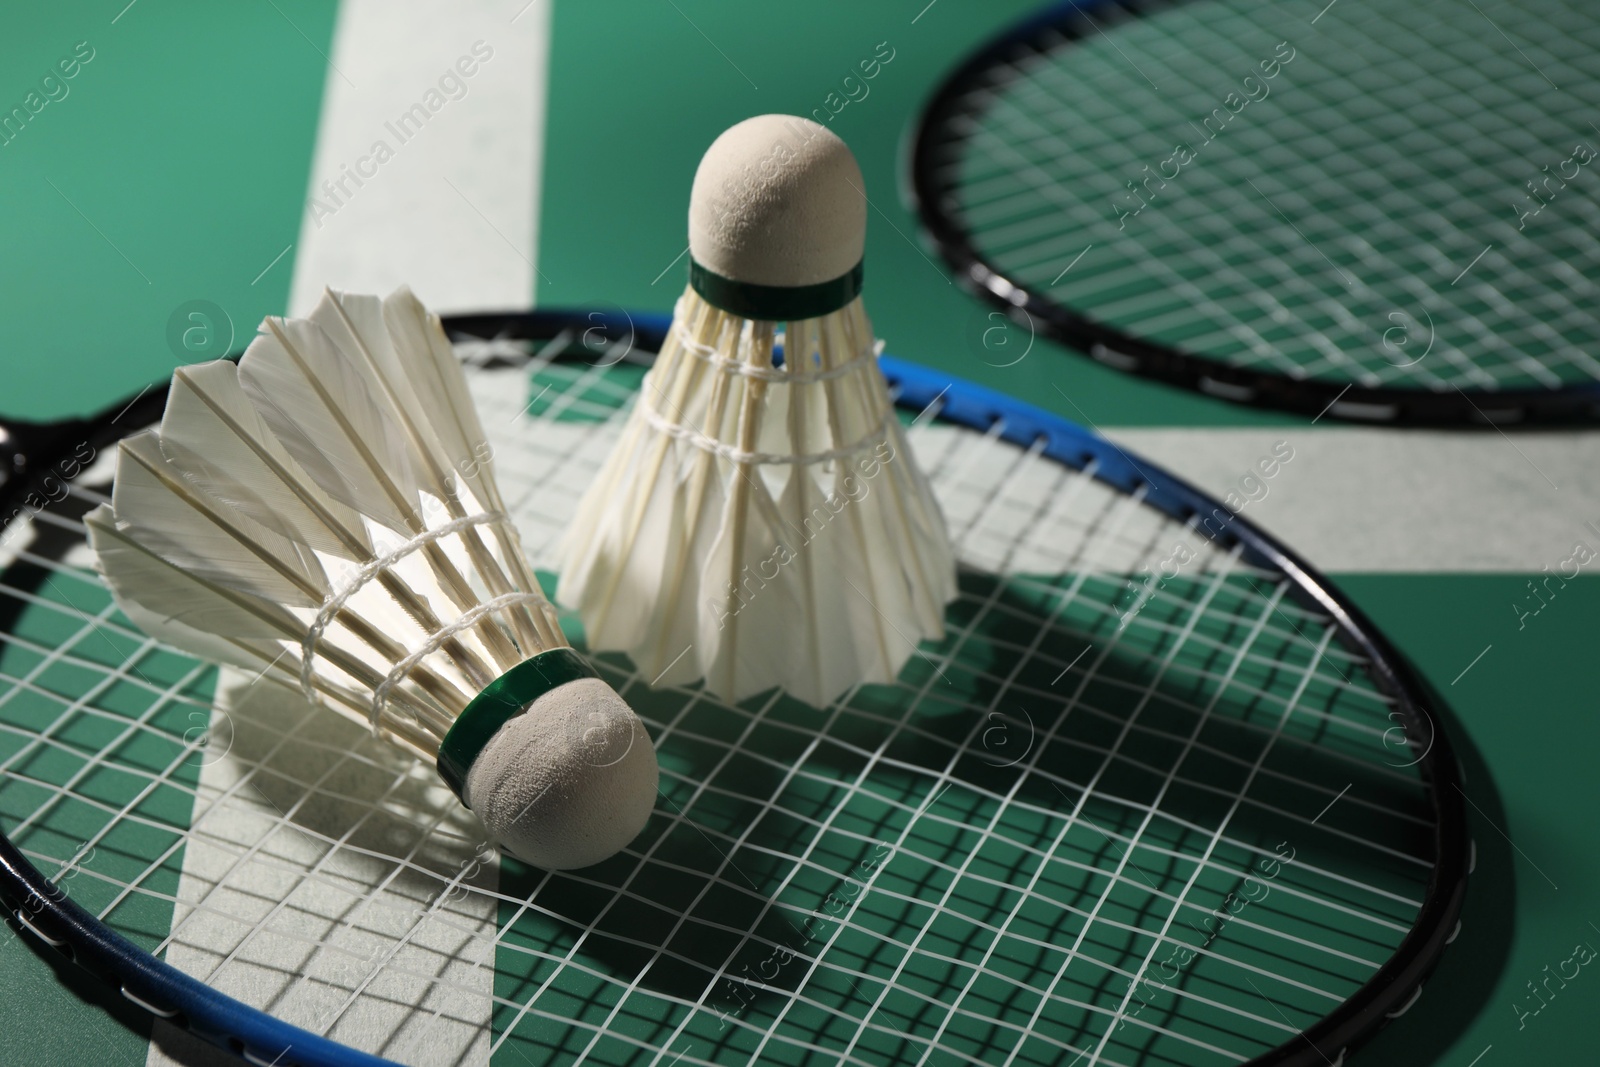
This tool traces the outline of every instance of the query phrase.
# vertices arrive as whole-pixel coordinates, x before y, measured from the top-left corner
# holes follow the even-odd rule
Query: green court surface
[[[8,11],[0,44],[0,107],[20,103],[41,74],[85,40],[94,56],[0,153],[0,313],[8,333],[0,416],[42,420],[102,410],[166,375],[178,361],[168,325],[182,304],[207,300],[225,309],[241,345],[262,315],[285,312],[296,251],[274,258],[298,240],[334,39],[337,5],[290,0],[225,7],[162,0],[115,0]],[[770,10],[728,0],[555,1],[550,26],[548,85],[538,217],[536,302],[668,310],[682,286],[688,185],[702,150],[727,125],[756,112],[812,113],[864,57],[889,54],[865,97],[847,105],[832,124],[861,160],[870,201],[867,305],[891,352],[1005,391],[1100,428],[1267,427],[1296,442],[1329,432],[1328,427],[1144,383],[1040,342],[1013,366],[1000,367],[983,344],[989,313],[957,289],[922,242],[902,196],[901,159],[908,125],[939,77],[981,40],[1031,8],[1014,0],[814,4]],[[1478,857],[1461,934],[1413,1008],[1352,1060],[1356,1063],[1464,1067],[1588,1061],[1600,991],[1578,978],[1532,1016],[1529,988],[1584,940],[1600,944],[1600,860],[1593,814],[1600,806],[1600,712],[1593,635],[1600,633],[1600,582],[1587,575],[1565,583],[1536,615],[1526,615],[1530,580],[1570,555],[1575,540],[1599,545],[1600,494],[1580,483],[1550,487],[1552,505],[1567,521],[1541,533],[1549,552],[1520,570],[1412,573],[1344,568],[1333,576],[1408,656],[1448,709],[1464,764]],[[149,1025],[143,1015],[6,931],[0,935],[0,1064],[146,1063]],[[1522,520],[1491,495],[1471,502],[1486,542]],[[1502,3],[1483,6],[1505,26],[1516,16]],[[1308,24],[1325,2],[1294,0]],[[1267,502],[1258,518],[1270,530],[1276,516]]]

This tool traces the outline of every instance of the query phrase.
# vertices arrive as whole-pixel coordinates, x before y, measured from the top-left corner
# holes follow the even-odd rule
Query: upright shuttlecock
[[[491,455],[460,367],[438,320],[404,287],[385,299],[328,292],[309,319],[268,319],[237,366],[221,360],[177,371],[161,425],[120,443],[112,502],[86,517],[99,565],[124,612],[151,635],[206,658],[265,672],[428,760],[506,850],[538,866],[557,869],[591,865],[624,847],[647,821],[657,789],[657,762],[645,728],[629,707],[570,649],[521,549],[492,475]]]
[[[681,684],[703,677],[712,693],[732,701],[777,685],[810,704],[824,705],[854,683],[892,681],[920,639],[943,636],[943,606],[956,594],[953,554],[930,486],[909,452],[876,359],[878,348],[860,299],[866,215],[864,181],[854,158],[839,137],[809,120],[773,115],[746,120],[717,137],[696,172],[689,213],[690,281],[676,308],[669,337],[645,381],[613,453],[585,495],[565,540],[558,600],[578,608],[591,648],[627,651],[651,684]]]

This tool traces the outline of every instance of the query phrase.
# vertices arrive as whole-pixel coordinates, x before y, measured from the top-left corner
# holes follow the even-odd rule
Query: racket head
[[[861,687],[820,712],[773,693],[728,707],[691,688],[651,691],[620,656],[597,656],[599,670],[647,720],[663,766],[663,796],[645,834],[625,853],[591,870],[550,875],[484,854],[481,833],[425,767],[321,711],[245,683],[215,714],[216,672],[149,641],[119,618],[87,566],[77,519],[101,498],[105,471],[88,457],[160,416],[159,390],[28,457],[32,477],[2,486],[4,515],[23,509],[0,572],[0,885],[15,929],[65,953],[155,1015],[260,1063],[445,1062],[482,1052],[556,1062],[921,1061],[931,1049],[975,1062],[1238,1062],[1308,1065],[1334,1059],[1407,1007],[1457,927],[1470,857],[1454,756],[1421,688],[1379,633],[1303,561],[1221,505],[1100,438],[1016,400],[887,358],[883,363],[962,551],[962,590],[945,643],[921,650],[896,686]],[[451,320],[494,446],[497,476],[536,564],[547,568],[564,516],[593,473],[666,325],[660,320],[602,311],[471,316]],[[72,485],[34,515],[26,502],[51,473]]]
[[[1395,6],[1343,0],[1313,19],[1267,0],[1089,0],[1052,6],[998,36],[951,72],[919,117],[907,156],[908,196],[929,237],[966,288],[1035,330],[1116,369],[1236,402],[1362,422],[1410,424],[1590,422],[1600,413],[1600,325],[1591,291],[1600,253],[1584,235],[1600,215],[1600,185],[1583,183],[1577,161],[1548,179],[1579,143],[1600,151],[1600,132],[1586,122],[1600,100],[1600,80],[1583,60],[1600,36],[1594,13],[1551,0],[1518,9],[1514,45],[1482,11],[1466,18],[1436,2]],[[1494,145],[1492,152],[1462,153],[1467,144]]]

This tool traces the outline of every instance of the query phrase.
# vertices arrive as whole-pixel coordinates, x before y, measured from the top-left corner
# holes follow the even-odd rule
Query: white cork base
[[[624,848],[642,829],[653,809],[658,786],[658,769],[654,748],[643,722],[607,684],[593,677],[566,683],[538,697],[526,712],[508,721],[489,741],[467,773],[464,799],[500,847],[530,864],[549,870],[575,869],[598,863]]]

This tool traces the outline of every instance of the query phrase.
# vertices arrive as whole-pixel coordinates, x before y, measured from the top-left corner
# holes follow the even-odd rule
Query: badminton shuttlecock
[[[733,701],[777,685],[810,704],[822,706],[856,682],[891,682],[920,639],[943,636],[943,607],[955,594],[954,556],[930,486],[909,452],[876,358],[878,347],[860,299],[866,214],[863,176],[840,138],[808,120],[772,115],[742,121],[715,140],[696,172],[689,214],[690,282],[675,310],[670,334],[625,423],[620,440],[581,502],[565,541],[558,599],[578,609],[591,648],[627,651],[650,684],[681,684],[703,677],[710,692]]]
[[[267,673],[428,760],[504,849],[540,867],[585,867],[621,849],[639,832],[652,809],[658,781],[654,749],[639,718],[570,648],[526,561],[493,478],[488,447],[459,365],[437,319],[404,287],[386,299],[329,292],[308,319],[268,319],[237,366],[222,360],[177,371],[161,425],[121,442],[112,500],[86,517],[100,569],[124,612],[151,635],[206,658]]]

